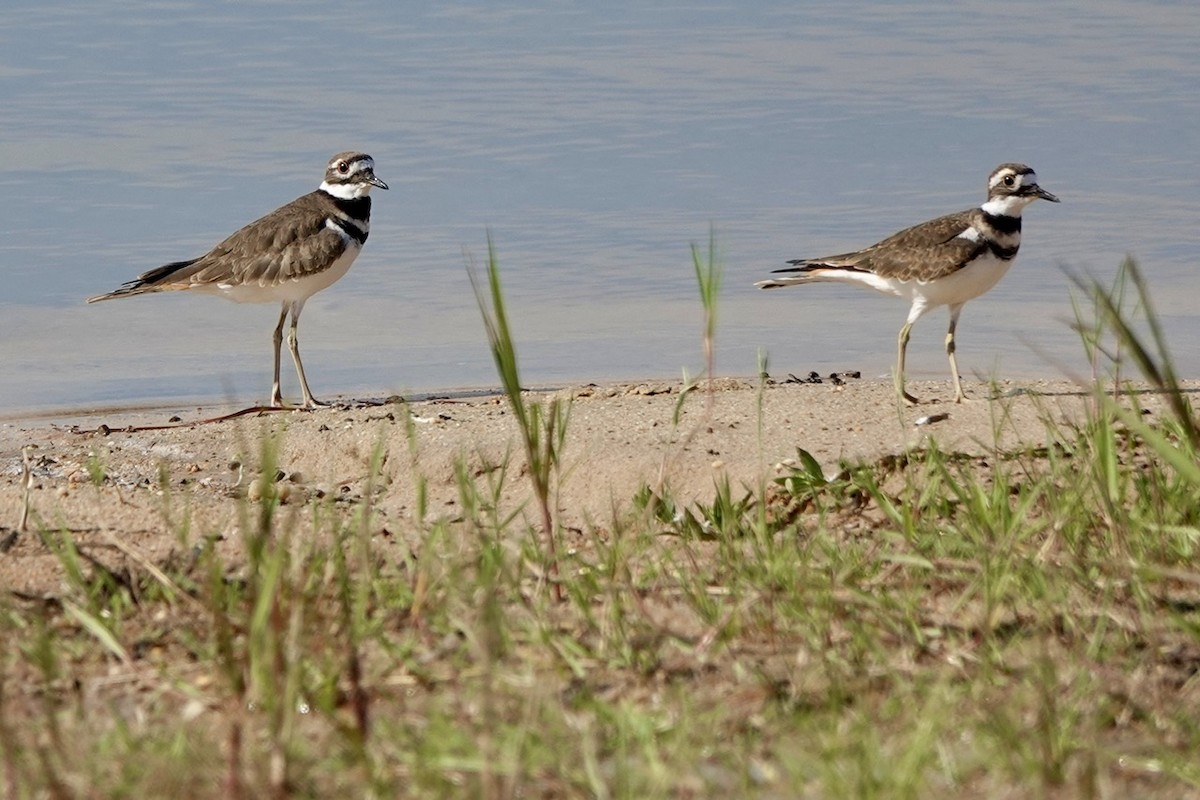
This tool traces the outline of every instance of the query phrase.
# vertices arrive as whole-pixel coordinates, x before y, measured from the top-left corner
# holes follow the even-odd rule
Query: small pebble
[[[255,478],[247,487],[247,498],[252,501],[257,502],[262,498],[265,485],[261,478]]]
[[[196,699],[192,699],[184,706],[181,712],[181,716],[184,722],[190,722],[200,716],[206,711],[206,707],[204,703]]]
[[[251,481],[247,488],[247,498],[254,502],[264,499],[276,499],[281,503],[286,503],[291,495],[291,486],[285,483],[279,484],[265,480],[261,476]]]

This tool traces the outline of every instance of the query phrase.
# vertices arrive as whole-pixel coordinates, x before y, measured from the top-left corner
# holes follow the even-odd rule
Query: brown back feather
[[[792,262],[801,267],[818,267],[867,271],[886,277],[911,280],[922,274],[924,280],[935,279],[957,272],[987,245],[958,236],[975,222],[975,216],[983,213],[976,208],[940,217],[905,229],[865,249],[853,252]]]
[[[325,265],[344,251],[346,245],[342,237],[325,226],[325,217],[304,212],[324,209],[318,192],[312,192],[240,229],[190,265],[170,275],[167,282],[177,286],[195,286],[229,282],[270,285],[317,271],[312,265]],[[268,243],[269,251],[262,250],[264,231],[273,229],[275,233]],[[254,282],[249,280],[250,274],[259,276]]]

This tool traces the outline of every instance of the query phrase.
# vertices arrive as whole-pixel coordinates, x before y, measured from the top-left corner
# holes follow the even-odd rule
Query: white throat
[[[350,200],[355,199],[369,195],[372,185],[368,183],[344,184],[331,184],[326,181],[322,181],[319,188],[323,191],[337,198],[345,200]]]
[[[986,201],[981,207],[985,213],[998,216],[1020,217],[1023,209],[1038,197],[1031,195],[1020,196],[1015,195],[1007,195],[1007,196],[992,198]]]

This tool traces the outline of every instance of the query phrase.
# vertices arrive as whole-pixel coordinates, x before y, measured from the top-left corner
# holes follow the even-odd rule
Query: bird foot
[[[304,400],[303,404],[295,405],[289,404],[283,400],[281,396],[273,396],[268,407],[279,409],[304,410],[314,410],[320,408],[326,408],[331,406],[331,404],[309,397]]]

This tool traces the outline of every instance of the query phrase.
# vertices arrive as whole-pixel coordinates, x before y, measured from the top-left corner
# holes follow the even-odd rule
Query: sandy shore
[[[311,412],[250,413],[220,422],[196,422],[231,409],[113,411],[4,422],[0,434],[0,587],[28,594],[56,593],[61,580],[57,561],[34,531],[38,527],[66,530],[119,556],[163,563],[188,548],[178,532],[185,526],[192,536],[214,536],[234,550],[246,493],[256,494],[263,439],[278,441],[278,487],[286,494],[289,514],[312,515],[329,506],[352,508],[370,493],[381,532],[402,537],[414,535],[419,479],[427,486],[426,518],[457,517],[461,502],[456,464],[484,486],[511,452],[504,501],[516,508],[529,496],[514,421],[503,398],[482,396],[337,407]],[[715,480],[726,475],[733,485],[754,486],[781,473],[800,447],[811,452],[828,471],[842,459],[874,458],[935,439],[943,449],[974,452],[1043,441],[1046,420],[1078,419],[1090,399],[1075,383],[1047,381],[999,383],[993,391],[981,383],[967,384],[973,402],[955,406],[949,382],[912,382],[909,389],[927,402],[915,408],[898,408],[890,383],[849,379],[844,385],[781,383],[759,390],[754,380],[718,379],[709,395],[699,390],[685,398],[678,424],[672,424],[681,385],[676,381],[573,387],[529,394],[571,397],[572,405],[558,505],[563,523],[581,532],[591,525],[610,527],[642,485],[666,485],[678,501],[711,499]],[[369,479],[373,452],[384,458],[380,481]],[[22,487],[22,450],[29,453],[31,488]],[[28,495],[29,533],[15,534]],[[1161,407],[1159,397],[1147,394],[1142,401],[1155,414]]]

